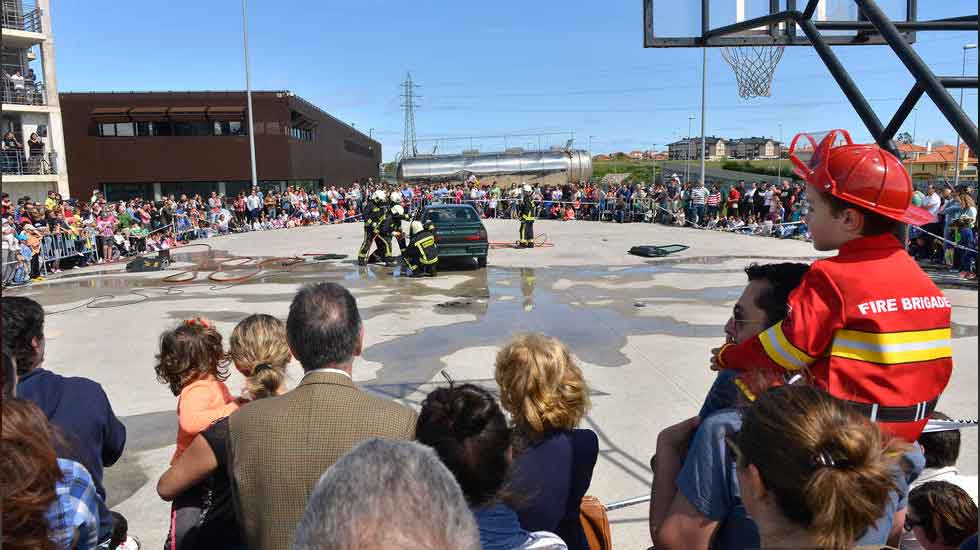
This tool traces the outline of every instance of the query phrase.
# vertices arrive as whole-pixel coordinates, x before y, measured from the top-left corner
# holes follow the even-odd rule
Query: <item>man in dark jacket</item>
[[[35,301],[25,297],[13,297],[3,296],[2,301],[2,323],[3,341],[16,362],[19,379],[17,386],[18,397],[32,401],[43,410],[51,424],[57,427],[66,440],[67,448],[58,448],[58,455],[75,460],[85,466],[95,483],[99,498],[99,541],[108,540],[112,534],[113,520],[106,504],[106,495],[102,483],[104,466],[112,466],[122,455],[126,439],[126,429],[115,415],[105,393],[99,384],[89,379],[77,377],[65,377],[41,368],[44,359],[45,341],[43,331],[44,309]]]

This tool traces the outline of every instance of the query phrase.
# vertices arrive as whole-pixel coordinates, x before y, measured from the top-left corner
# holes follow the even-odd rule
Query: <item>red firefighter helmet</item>
[[[911,205],[912,195],[914,191],[910,177],[899,159],[876,144],[854,144],[848,132],[842,128],[820,134],[800,133],[793,137],[788,155],[794,166],[794,172],[811,185],[840,199],[895,220],[912,225],[923,225],[935,220],[928,211]]]

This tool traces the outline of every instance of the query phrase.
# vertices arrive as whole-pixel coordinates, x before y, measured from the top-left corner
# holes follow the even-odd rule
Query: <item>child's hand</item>
[[[710,369],[713,371],[719,371],[723,368],[720,362],[719,356],[721,352],[725,346],[720,347],[711,349]]]

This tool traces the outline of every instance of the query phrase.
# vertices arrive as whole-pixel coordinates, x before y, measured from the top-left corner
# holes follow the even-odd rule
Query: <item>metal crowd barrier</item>
[[[93,230],[85,230],[78,236],[71,233],[61,233],[45,235],[41,238],[40,259],[41,272],[47,272],[47,267],[49,263],[75,257],[90,255],[93,259],[98,259],[101,252],[98,248],[96,239],[97,233]]]

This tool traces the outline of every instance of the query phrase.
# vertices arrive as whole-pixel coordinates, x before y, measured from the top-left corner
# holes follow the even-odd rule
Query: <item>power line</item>
[[[419,96],[414,95],[414,89],[420,86],[413,83],[410,72],[406,72],[406,79],[402,85],[404,91],[402,95],[403,99],[402,106],[405,114],[404,125],[402,151],[402,158],[409,158],[417,156],[416,132],[414,110],[419,106],[415,101]]]

